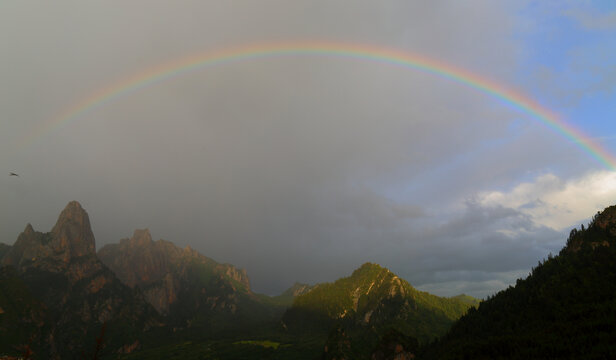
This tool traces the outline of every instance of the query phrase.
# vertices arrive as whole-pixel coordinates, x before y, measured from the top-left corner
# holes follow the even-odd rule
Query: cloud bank
[[[522,4],[487,1],[461,2],[356,1],[352,4],[319,0],[306,3],[270,0],[257,2],[217,1],[134,1],[122,4],[61,1],[48,4],[6,2],[0,11],[2,62],[0,69],[0,164],[22,175],[19,179],[0,176],[0,241],[11,244],[28,221],[39,231],[49,231],[60,209],[70,200],[79,200],[90,214],[98,247],[131,235],[135,228],[149,227],[154,237],[190,246],[214,259],[247,268],[255,290],[275,295],[296,281],[313,283],[345,276],[365,261],[379,262],[419,286],[445,295],[463,291],[480,297],[499,289],[563,243],[561,229],[593,214],[612,175],[602,172],[580,180],[573,175],[597,169],[581,150],[536,122],[483,94],[433,76],[385,65],[325,57],[270,58],[220,65],[146,87],[101,106],[25,146],[18,141],[100,89],[158,64],[238,45],[264,42],[316,40],[370,44],[428,55],[505,84],[519,85],[516,73],[528,49],[516,34],[528,24],[518,16]],[[576,201],[586,185],[595,194]]]

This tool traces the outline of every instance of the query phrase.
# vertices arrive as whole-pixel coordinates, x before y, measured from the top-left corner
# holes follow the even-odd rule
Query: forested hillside
[[[557,256],[550,256],[535,267],[527,278],[518,280],[516,284],[482,302],[477,309],[472,309],[456,323],[445,337],[425,349],[421,358],[426,359],[483,359],[506,358],[511,359],[546,358],[611,359],[616,358],[616,206],[612,206],[597,214],[588,226],[572,230],[566,245]]]

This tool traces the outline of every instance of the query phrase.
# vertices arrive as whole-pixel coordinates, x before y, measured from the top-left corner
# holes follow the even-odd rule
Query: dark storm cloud
[[[523,169],[541,169],[565,149],[544,130],[533,127],[521,136],[510,139],[510,126],[520,116],[488,96],[449,81],[395,66],[332,58],[275,58],[221,65],[142,89],[92,110],[25,147],[17,141],[101,88],[160,63],[241,44],[312,39],[370,44],[426,54],[507,83],[522,49],[513,36],[516,18],[513,6],[493,2],[427,1],[292,2],[273,1],[148,1],[89,3],[62,0],[52,3],[4,2],[0,9],[2,64],[0,68],[0,162],[23,176],[18,180],[0,176],[1,196],[0,238],[11,244],[28,221],[39,231],[50,230],[59,212],[69,200],[79,200],[89,213],[99,247],[131,235],[134,228],[150,227],[153,236],[191,246],[210,257],[248,269],[255,290],[275,294],[296,281],[329,281],[346,274],[367,260],[382,263],[418,285],[446,281],[437,274],[471,274],[458,281],[490,281],[490,275],[520,270],[543,256],[555,234],[513,210],[468,204],[460,214],[445,209],[478,191],[506,186]]]
[[[462,292],[479,297],[484,297],[502,288],[501,283],[509,284],[518,275],[526,275],[532,266],[536,265],[538,260],[545,258],[551,252],[556,254],[564,244],[567,235],[562,231],[557,231],[537,224],[528,216],[514,209],[497,206],[483,206],[475,202],[467,202],[462,209],[458,211],[447,220],[425,226],[424,230],[417,231],[409,230],[407,234],[408,239],[396,254],[390,252],[388,261],[402,276],[421,289],[433,291],[445,295],[453,295]]]

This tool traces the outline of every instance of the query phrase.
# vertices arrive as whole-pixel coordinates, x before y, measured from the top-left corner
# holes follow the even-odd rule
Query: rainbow
[[[87,112],[105,105],[118,98],[171,78],[212,66],[262,58],[305,55],[344,58],[369,61],[397,66],[430,74],[455,82],[484,93],[539,121],[552,130],[570,140],[609,170],[616,170],[616,159],[598,144],[594,143],[579,130],[559,119],[557,115],[523,94],[466,70],[438,60],[414,53],[365,45],[323,42],[293,43],[255,44],[231,48],[215,52],[208,52],[185,57],[172,62],[159,65],[101,89],[68,108],[58,116],[46,122],[22,139],[21,144],[31,144],[44,135],[66,126],[79,118]]]

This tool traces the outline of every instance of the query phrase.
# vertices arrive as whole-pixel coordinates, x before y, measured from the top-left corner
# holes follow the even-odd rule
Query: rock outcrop
[[[154,242],[148,229],[136,230],[130,239],[122,239],[119,244],[114,244],[106,245],[98,251],[98,257],[127,285],[133,288],[136,286],[145,286],[160,280],[167,274],[171,272],[173,267],[181,255],[182,251],[173,244],[167,241],[161,240]]]
[[[51,358],[71,356],[83,349],[83,341],[89,337],[93,338],[95,333],[103,324],[108,323],[134,330],[135,334],[159,323],[156,313],[139,292],[131,289],[123,284],[98,258],[95,251],[95,240],[87,213],[78,202],[72,201],[63,210],[51,232],[45,233],[35,231],[29,223],[15,243],[1,260],[1,264],[14,269],[23,283],[28,287],[33,297],[45,305],[48,322],[43,344],[39,344]],[[109,327],[109,347],[123,348],[125,341],[135,342],[134,335],[126,337],[115,331],[113,325]]]
[[[584,247],[589,247],[593,249],[600,247],[607,247],[614,246],[615,244],[614,238],[616,238],[616,206],[611,206],[596,214],[586,230],[582,224],[581,229],[573,229],[570,234],[567,245],[562,251],[565,252],[577,252]]]
[[[88,214],[77,201],[70,201],[60,215],[55,225],[51,231],[51,238],[50,247],[57,253],[63,255],[63,261],[68,262],[70,258],[90,255],[94,255],[96,251],[94,235],[92,231]]]
[[[15,243],[2,259],[2,264],[16,267],[21,272],[31,268],[57,273],[63,273],[70,269],[72,261],[81,258],[90,258],[95,260],[96,256],[94,236],[91,229],[88,215],[78,202],[72,201],[63,210],[51,232],[47,233],[42,233],[34,230],[32,226],[28,224]],[[95,261],[91,264],[95,268],[89,269],[81,263],[78,269],[71,269],[72,280],[76,281],[85,276],[90,272],[100,270],[100,264]]]
[[[220,264],[205,256],[188,246],[183,249],[176,246],[172,243],[164,240],[153,241],[149,229],[137,229],[130,239],[122,239],[119,244],[108,244],[98,251],[98,256],[124,283],[133,288],[137,287],[142,290],[147,300],[160,314],[174,316],[171,309],[187,298],[193,299],[188,306],[194,309],[204,307],[234,313],[237,308],[238,297],[236,293],[251,294],[248,276],[245,271],[228,264]],[[201,293],[197,297],[194,292]]]
[[[593,220],[593,223],[600,228],[604,230],[608,231],[611,236],[616,236],[616,206],[610,206],[601,212],[597,214]]]

